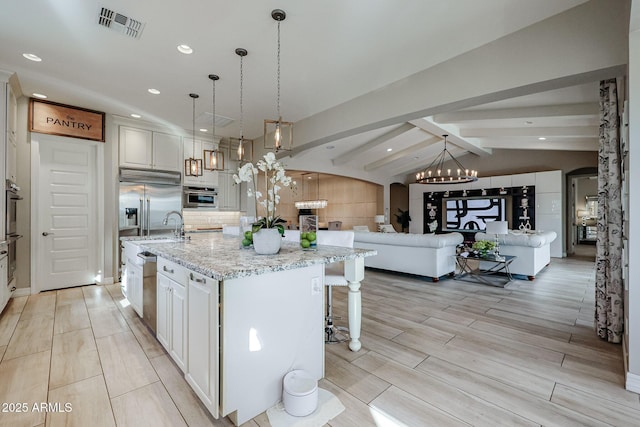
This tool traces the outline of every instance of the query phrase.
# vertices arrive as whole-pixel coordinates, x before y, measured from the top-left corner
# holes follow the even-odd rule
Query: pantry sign
[[[36,99],[30,99],[29,117],[30,131],[34,132],[92,140],[104,142],[104,133],[105,113]]]

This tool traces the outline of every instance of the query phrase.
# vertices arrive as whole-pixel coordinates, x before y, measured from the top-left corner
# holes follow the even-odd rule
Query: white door
[[[95,283],[98,270],[97,255],[98,251],[97,164],[97,148],[94,142],[42,135],[38,137],[39,159],[37,199],[32,208],[37,210],[37,229],[32,230],[38,253],[35,268],[37,280],[37,288],[42,291]]]

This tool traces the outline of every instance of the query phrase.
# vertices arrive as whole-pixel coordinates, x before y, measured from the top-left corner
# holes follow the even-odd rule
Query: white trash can
[[[283,382],[283,402],[285,410],[289,415],[301,417],[309,415],[316,410],[318,402],[318,390],[317,381],[306,372],[302,370],[293,370],[285,375]]]

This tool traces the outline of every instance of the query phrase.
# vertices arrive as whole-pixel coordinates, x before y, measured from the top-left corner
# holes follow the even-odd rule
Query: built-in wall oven
[[[196,208],[200,207],[217,208],[218,204],[218,194],[215,188],[185,187],[183,188],[183,208]]]
[[[15,183],[10,180],[6,180],[6,238],[8,246],[7,248],[8,254],[7,283],[10,284],[14,277],[15,271],[17,266],[16,261],[16,248],[17,240],[23,237],[17,233],[17,202],[23,199],[19,194],[20,189]]]

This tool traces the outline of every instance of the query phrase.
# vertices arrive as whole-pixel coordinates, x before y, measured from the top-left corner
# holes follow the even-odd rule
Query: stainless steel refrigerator
[[[120,168],[119,218],[119,236],[150,236],[168,233],[176,229],[176,216],[172,216],[167,225],[163,225],[163,219],[167,213],[174,210],[180,212],[182,207],[182,197],[181,176],[180,172],[163,172]]]

